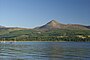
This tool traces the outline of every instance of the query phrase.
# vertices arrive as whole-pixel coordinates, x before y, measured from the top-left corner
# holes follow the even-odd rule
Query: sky
[[[90,25],[90,0],[0,0],[0,25],[4,26],[15,27],[21,27],[32,28],[43,25],[52,20],[55,20],[61,23],[68,24],[79,24],[86,25]]]

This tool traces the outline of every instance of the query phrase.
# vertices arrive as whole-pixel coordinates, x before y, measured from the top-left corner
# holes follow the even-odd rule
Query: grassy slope
[[[65,37],[69,36],[70,39],[72,37],[74,40],[76,36],[81,36],[81,39],[84,35],[84,37],[90,36],[90,30],[62,30],[56,29],[54,30],[42,31],[30,29],[25,29],[27,30],[23,29],[25,30],[0,30],[0,38],[2,41],[5,37],[6,40],[11,39],[17,38],[19,41],[19,39],[22,40],[31,40],[29,39],[33,40],[37,39],[41,40],[39,39],[44,40],[53,40],[58,39],[56,37],[60,38],[62,37],[66,38]],[[89,37],[89,38],[90,38],[90,37]]]

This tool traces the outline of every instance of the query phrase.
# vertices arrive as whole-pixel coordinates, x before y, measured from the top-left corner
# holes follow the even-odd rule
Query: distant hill
[[[5,28],[5,26],[1,26],[0,24],[0,28]]]
[[[58,22],[54,20],[51,21],[44,25],[39,27],[33,28],[35,29],[26,28],[12,27],[10,27],[0,26],[0,41],[90,41],[90,26],[86,26],[78,24],[63,24]]]
[[[20,30],[29,30],[27,28],[23,28],[17,27],[10,27],[0,26],[0,32],[2,32],[3,34],[7,32],[15,31]],[[1,33],[0,34],[1,36]]]
[[[0,24],[0,30],[5,29],[9,29],[20,30],[25,29],[29,29],[31,28],[27,28],[15,27],[11,27],[1,26]]]
[[[90,26],[86,26],[78,24],[64,24],[60,23],[55,20],[53,20],[44,25],[36,28],[34,29],[50,29],[48,30],[53,29],[66,29],[75,30],[73,29],[77,30],[79,29],[80,30],[86,30],[90,29]]]
[[[89,30],[90,28],[90,26],[84,26],[87,27]]]
[[[76,30],[88,30],[89,29],[90,31],[90,26],[88,26],[77,24],[66,24],[60,23],[55,20],[51,20],[51,21],[42,26],[34,28],[34,29],[45,30],[58,29],[63,29]],[[13,27],[9,27],[1,26],[0,24],[0,30],[9,30],[7,29],[12,30],[22,30],[25,29],[23,30],[27,29],[31,29],[29,28],[25,28]]]

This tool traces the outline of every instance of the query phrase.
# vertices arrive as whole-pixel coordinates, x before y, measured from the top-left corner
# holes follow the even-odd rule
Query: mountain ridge
[[[43,30],[41,29],[45,30],[44,29],[48,30],[55,29],[66,29],[75,30],[73,29],[77,30],[79,29],[82,30],[90,30],[90,26],[88,26],[77,24],[67,24],[59,23],[59,22],[55,20],[51,20],[51,21],[39,27],[36,27],[32,29],[36,29]],[[0,30],[3,29],[14,29],[15,30],[16,29],[17,30],[30,29],[32,28],[27,28],[14,27],[9,27],[1,26],[0,24]]]
[[[51,20],[51,21],[42,26],[35,28],[36,29],[72,29],[70,30],[74,29],[79,30],[77,29],[86,30],[90,29],[90,26],[88,26],[77,24],[64,24],[60,23],[55,20]]]
[[[90,27],[88,26],[76,24],[63,24],[58,22],[54,20],[53,20],[49,22],[44,25],[37,28],[31,29],[24,28],[26,29],[22,28],[12,27],[1,27],[0,30],[0,41],[90,41]]]

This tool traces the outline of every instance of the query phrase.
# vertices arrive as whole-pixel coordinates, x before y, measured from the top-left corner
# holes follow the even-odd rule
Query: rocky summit
[[[90,29],[89,26],[86,26],[78,24],[64,24],[60,23],[55,20],[51,20],[51,21],[44,25],[36,28],[34,29],[66,29],[75,30],[73,29],[77,30],[79,29],[82,30],[86,30]]]

